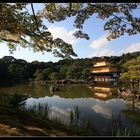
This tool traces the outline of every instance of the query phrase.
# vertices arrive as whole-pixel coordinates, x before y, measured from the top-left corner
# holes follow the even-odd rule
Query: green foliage
[[[12,81],[17,82],[22,81],[26,80],[25,81],[29,78],[28,65],[29,64],[25,61],[20,59],[15,59],[14,57],[10,56],[7,56],[3,57],[0,61],[0,76],[1,74],[0,82],[2,79],[3,83],[5,81]]]
[[[115,131],[112,130],[112,136],[122,136],[126,137],[131,136],[131,129],[125,128],[123,129],[118,129]]]
[[[0,28],[1,29],[0,34],[0,39],[8,43],[9,48],[11,52],[15,50],[16,46],[19,45],[25,48],[30,47],[32,47],[35,52],[38,51],[45,52],[43,51],[51,52],[57,57],[67,58],[71,56],[75,56],[77,55],[73,52],[72,45],[67,43],[62,40],[58,38],[54,39],[53,38],[51,34],[47,29],[46,25],[43,24],[43,19],[40,15],[35,13],[33,4],[21,4],[23,3],[17,4],[16,3],[10,4],[6,3],[2,3],[1,5],[0,3],[0,14],[1,12],[0,21],[1,21]],[[27,6],[30,6],[32,10],[32,13],[29,13]]]
[[[14,83],[18,83],[20,81],[28,81],[29,78],[33,80],[55,80],[68,79],[81,80],[85,80],[89,81],[92,80],[93,75],[90,71],[93,65],[100,57],[87,58],[83,59],[64,59],[54,63],[52,62],[42,62],[34,61],[30,63],[28,63],[24,60],[20,59],[15,59],[14,57],[10,56],[6,56],[1,59],[0,60],[0,81],[8,83],[6,82],[10,81],[14,81]],[[108,60],[112,62],[115,66],[119,67],[122,73],[121,76],[122,79],[128,82],[131,75],[134,80],[136,78],[138,81],[139,74],[138,70],[139,66],[139,57],[137,60],[137,58],[140,54],[140,52],[136,52],[134,53],[128,54],[124,54],[121,56],[116,56],[106,57]],[[133,58],[135,62],[131,62],[129,65],[131,66],[125,66],[124,68],[124,64],[130,60],[132,60],[129,58]],[[132,75],[128,73],[128,67],[131,71],[133,71]]]
[[[15,81],[26,80],[28,78],[28,74],[26,68],[25,69],[22,65],[16,64],[10,64],[8,68],[9,78],[14,80]]]
[[[131,121],[131,125],[129,127],[127,126],[123,126],[126,125],[122,123],[121,114],[112,114],[112,136],[121,136],[125,137],[134,136],[139,136],[139,112],[138,112],[134,110],[123,110],[122,112],[129,121]]]
[[[38,71],[37,69],[34,75],[35,76],[35,80],[40,81],[41,80],[45,80],[45,77],[43,73],[42,74],[42,70],[38,69]]]
[[[16,108],[20,108],[18,107],[25,105],[25,100],[30,96],[28,95],[21,95],[17,93],[15,93],[15,94],[9,97],[8,100],[9,104]]]
[[[84,38],[89,39],[88,33],[83,33],[82,29],[85,22],[87,20],[94,14],[96,14],[96,19],[107,20],[104,26],[104,30],[108,30],[109,32],[107,39],[109,40],[117,38],[125,34],[125,33],[129,35],[134,35],[140,33],[140,25],[139,27],[140,18],[133,16],[133,11],[139,7],[139,3],[47,3],[43,4],[43,8],[39,11],[35,11],[33,3],[21,3],[19,4],[15,3],[9,4],[11,3],[0,3],[0,14],[1,12],[0,21],[1,21],[0,28],[0,41],[4,41],[8,43],[9,48],[11,52],[15,50],[17,45],[19,45],[25,48],[32,47],[35,52],[37,51],[46,52],[51,52],[55,57],[69,58],[72,56],[78,56],[74,52],[71,44],[65,42],[59,38],[53,39],[53,37],[43,22],[44,18],[45,19],[52,23],[59,22],[63,20],[67,20],[70,16],[75,18],[74,24],[73,26],[77,29],[73,35],[78,38]],[[28,11],[27,6],[30,6],[31,12]]]
[[[91,75],[90,70],[89,68],[84,68],[81,73],[82,73],[82,78],[85,79],[86,79]]]
[[[56,21],[58,22],[66,19],[73,16],[75,17],[74,25],[73,26],[77,28],[75,29],[79,29],[73,34],[78,38],[84,38],[89,39],[89,38],[88,34],[82,32],[82,30],[84,26],[85,21],[90,18],[94,14],[96,14],[96,18],[98,18],[102,20],[108,19],[104,26],[104,30],[108,30],[109,32],[108,36],[107,37],[108,40],[117,38],[125,34],[126,33],[129,35],[133,35],[139,33],[140,31],[139,23],[140,19],[139,17],[133,17],[133,10],[135,10],[139,5],[139,3],[92,3],[62,3],[64,4],[58,3],[53,3],[49,4],[45,4],[45,5],[44,9],[40,12],[40,15],[45,18],[50,22],[52,23]]]
[[[120,79],[131,82],[134,90],[134,85],[136,81],[139,82],[140,80],[140,56],[138,56],[138,57],[127,62],[122,66],[125,68],[125,72],[123,72],[119,75],[121,75]]]
[[[135,58],[140,55],[140,52],[132,52],[134,53],[130,53],[124,54],[122,55],[120,61],[119,59],[119,63],[120,65],[124,65],[125,62],[126,64],[126,62],[131,60]]]
[[[52,72],[54,73],[51,73],[50,78],[52,80],[59,80],[60,78],[60,74],[56,72]]]

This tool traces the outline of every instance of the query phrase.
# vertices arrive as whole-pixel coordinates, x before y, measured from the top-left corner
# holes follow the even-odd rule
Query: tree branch
[[[33,15],[35,22],[37,30],[42,34],[39,28],[38,24],[35,13],[34,8],[32,3],[31,2],[31,6],[33,14]]]
[[[72,3],[69,3],[70,7],[70,11],[72,11]]]
[[[6,42],[10,42],[19,43],[19,41],[16,41],[12,39],[8,39],[1,37],[0,36],[1,40],[2,40]]]
[[[107,13],[112,15],[117,18],[121,21],[124,22],[124,23],[132,26],[132,24],[127,22],[123,20],[119,17],[108,11],[104,9],[103,8],[96,5],[93,5],[93,6],[106,12]]]

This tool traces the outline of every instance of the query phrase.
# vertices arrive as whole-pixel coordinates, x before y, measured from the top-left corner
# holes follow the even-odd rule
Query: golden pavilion
[[[93,73],[94,79],[94,81],[103,81],[101,82],[106,81],[116,81],[114,80],[118,79],[119,75],[119,71],[117,67],[115,66],[105,58],[103,57],[97,61],[91,69],[91,73]]]

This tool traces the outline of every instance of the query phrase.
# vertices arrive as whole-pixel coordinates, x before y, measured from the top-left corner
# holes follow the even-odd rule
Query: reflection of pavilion
[[[118,91],[117,93],[117,86],[115,86],[112,84],[107,84],[109,85],[101,83],[97,83],[89,87],[93,92],[94,93],[94,97],[97,98],[104,100],[108,100],[109,99],[114,98],[114,95],[117,95]]]

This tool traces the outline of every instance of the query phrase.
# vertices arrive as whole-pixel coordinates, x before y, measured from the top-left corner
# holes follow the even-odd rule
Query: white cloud
[[[107,45],[109,41],[106,39],[106,35],[101,36],[99,39],[93,41],[90,45],[90,47],[95,49],[99,49],[99,48]]]
[[[70,116],[70,108],[66,109],[64,109],[54,106],[52,106],[51,109],[51,113],[54,114],[61,114],[66,116]]]
[[[110,56],[114,54],[115,53],[111,50],[105,49],[101,51],[100,51],[98,55],[101,56]]]
[[[69,43],[73,45],[77,42],[77,39],[72,35],[75,31],[76,30],[71,30],[69,31],[65,28],[64,27],[60,27],[50,26],[49,28],[48,26],[48,30],[53,34],[51,35],[55,38],[59,38],[65,41],[65,42]]]
[[[89,57],[94,57],[95,56],[99,57],[104,56],[109,56],[114,55],[114,51],[109,48],[108,50],[107,46],[109,42],[106,38],[106,35],[101,36],[99,39],[93,41],[89,46],[95,50],[92,51],[94,52],[90,54]]]
[[[105,103],[100,103],[102,104],[98,104],[91,107],[91,109],[95,111],[97,113],[103,114],[101,115],[106,118],[111,118],[112,114],[112,110],[110,106],[109,105]]]
[[[125,53],[130,53],[140,51],[140,43],[133,43],[135,44],[131,44],[124,52]]]
[[[101,49],[95,51],[94,49],[94,51],[92,54],[91,53],[89,57],[94,57],[95,56],[99,57],[104,56],[113,56],[114,55],[114,51],[109,49],[105,49],[107,48],[101,50]]]
[[[6,55],[10,55],[9,50],[6,44],[4,43],[0,43],[0,58],[1,58]]]
[[[124,54],[125,49],[123,49],[120,51],[120,56],[123,52]]]

